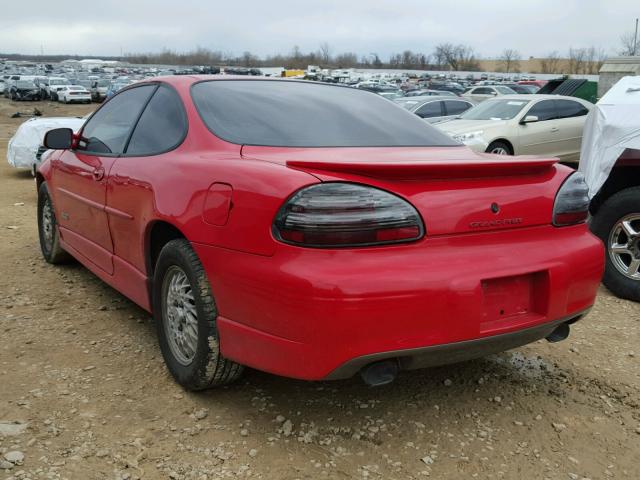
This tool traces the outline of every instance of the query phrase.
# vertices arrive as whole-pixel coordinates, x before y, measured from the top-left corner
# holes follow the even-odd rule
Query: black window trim
[[[123,153],[118,156],[121,158],[126,158],[145,157],[161,155],[172,151],[180,147],[184,143],[189,131],[189,118],[183,101],[175,87],[165,82],[148,82],[147,84],[155,83],[157,85],[155,89],[148,99],[129,134],[123,150]],[[138,125],[141,118],[149,104],[162,85],[169,88],[175,93],[177,97],[184,116],[184,126],[182,135],[176,144],[162,151],[144,154],[128,154],[127,151],[132,137]]]
[[[156,86],[145,103],[128,134],[123,150],[126,150],[132,133],[137,125],[138,122],[148,103],[155,93],[160,83],[161,82],[145,82],[143,83],[137,83],[124,88],[118,92],[109,99],[101,104],[99,108],[94,111],[84,123],[79,133],[81,137],[87,124],[97,113],[114,98],[127,91],[145,86]],[[71,150],[75,154],[80,154],[93,157],[103,157],[116,158],[124,155],[121,153],[112,153],[90,152],[76,148]]]
[[[309,81],[307,80],[297,80],[281,78],[267,78],[263,79],[241,78],[225,78],[205,79],[199,80],[191,84],[189,88],[189,93],[191,101],[195,108],[199,118],[204,127],[216,138],[223,142],[233,145],[245,146],[268,147],[272,146],[267,145],[244,143],[237,143],[229,140],[219,135],[211,129],[205,121],[198,105],[193,99],[193,90],[195,86],[202,83],[217,82],[249,82],[253,81],[258,82],[262,81],[273,82],[291,82],[317,85],[322,87],[335,88],[353,89],[353,87],[343,85]],[[431,148],[435,147],[440,148],[457,148],[465,146],[458,143],[443,145],[427,145],[420,147],[413,145],[387,145],[381,146],[361,145],[333,146],[329,147],[325,146],[282,147],[277,148],[293,148],[316,149],[341,148],[419,148]],[[378,94],[362,89],[357,89],[372,95],[379,96]]]

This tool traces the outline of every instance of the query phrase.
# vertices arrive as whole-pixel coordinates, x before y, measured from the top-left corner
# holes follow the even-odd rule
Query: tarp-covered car
[[[603,282],[612,292],[621,297],[640,301],[640,76],[622,78],[592,109],[586,120],[584,131],[579,169],[584,174],[589,188],[591,223],[591,230],[601,238],[607,248],[606,268]]]
[[[7,155],[8,163],[17,168],[28,168],[34,170],[40,160],[37,158],[39,149],[43,143],[44,136],[50,130],[57,128],[70,128],[75,131],[79,130],[85,120],[84,118],[74,117],[49,117],[45,118],[31,118],[20,125],[15,134],[9,141],[7,151]]]

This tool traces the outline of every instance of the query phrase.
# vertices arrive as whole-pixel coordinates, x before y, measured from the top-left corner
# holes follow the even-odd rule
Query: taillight
[[[378,245],[412,241],[421,238],[425,232],[421,216],[412,205],[394,194],[372,187],[350,183],[332,182],[318,184],[303,188],[296,193],[281,207],[274,220],[273,229],[274,236],[280,241],[296,245],[321,248]]]
[[[579,172],[573,172],[564,182],[557,193],[554,205],[553,216],[553,224],[556,226],[562,226],[571,225],[583,222],[587,219],[588,215],[589,200],[588,193],[588,187],[585,181],[583,174]]]

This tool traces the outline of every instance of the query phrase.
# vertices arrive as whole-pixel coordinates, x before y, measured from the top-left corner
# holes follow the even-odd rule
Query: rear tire
[[[631,187],[623,190],[613,195],[602,204],[591,220],[590,227],[593,233],[603,241],[606,251],[606,261],[603,282],[606,287],[618,297],[636,301],[640,301],[640,271],[638,267],[640,263],[640,187]]]
[[[499,155],[513,155],[512,148],[507,143],[500,141],[494,141],[486,148],[486,153],[491,153]]]
[[[60,239],[58,226],[52,201],[46,182],[42,182],[38,192],[38,207],[37,211],[38,217],[38,229],[40,246],[44,259],[51,264],[60,264],[69,262],[72,258],[60,245]]]
[[[177,382],[188,390],[201,390],[231,383],[239,378],[244,370],[242,366],[222,356],[216,322],[217,310],[208,279],[200,261],[187,239],[178,239],[168,242],[162,249],[156,263],[152,287],[154,316],[161,350],[167,367]]]

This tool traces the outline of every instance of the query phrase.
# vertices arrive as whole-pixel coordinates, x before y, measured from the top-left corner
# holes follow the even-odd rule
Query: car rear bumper
[[[575,318],[593,304],[602,273],[604,256],[602,243],[589,233],[585,225],[560,228],[546,226],[428,238],[414,244],[387,247],[337,250],[307,249],[281,245],[273,256],[267,257],[196,244],[195,248],[209,276],[219,312],[218,326],[223,354],[239,363],[281,375],[305,379],[343,378],[353,373],[367,360],[386,356],[412,359],[405,365],[434,365],[432,352],[438,352],[438,364],[465,359],[463,353],[473,353],[471,358],[527,343],[548,335],[557,323]],[[513,333],[509,342],[503,342],[499,337]]]
[[[350,378],[367,365],[384,360],[393,359],[397,360],[401,370],[411,370],[461,362],[516,348],[546,338],[563,323],[574,323],[584,316],[590,309],[584,311],[559,320],[549,322],[512,332],[481,338],[452,343],[417,348],[383,352],[366,355],[349,360],[330,373],[325,379],[329,380]]]

